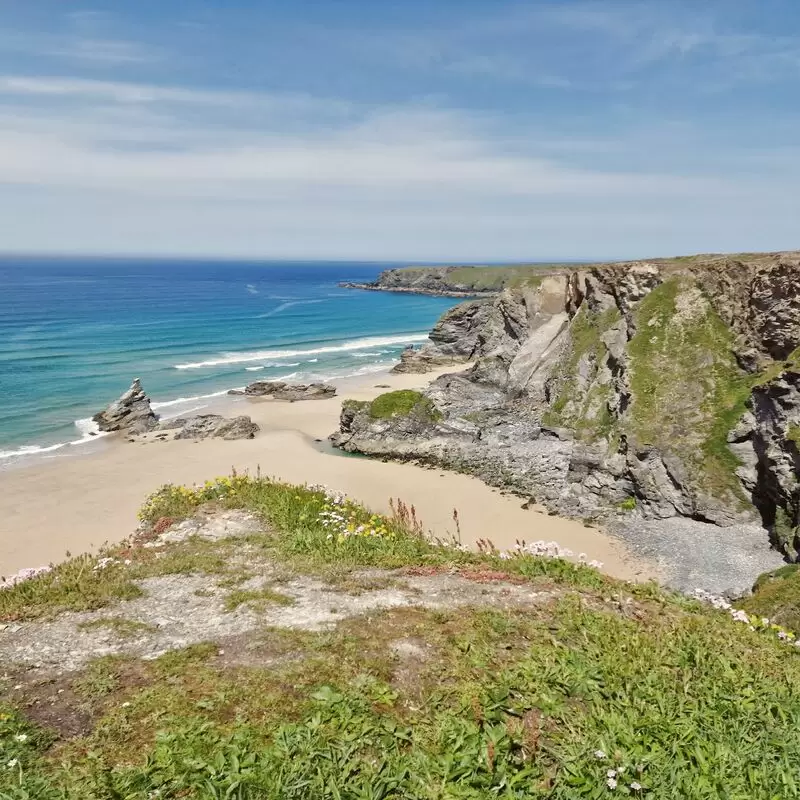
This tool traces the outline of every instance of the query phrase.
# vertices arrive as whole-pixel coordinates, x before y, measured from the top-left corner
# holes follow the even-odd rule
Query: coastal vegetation
[[[386,419],[398,416],[407,416],[413,414],[435,421],[441,417],[431,400],[418,391],[412,390],[399,390],[382,394],[369,403],[369,415],[374,419]]]
[[[597,376],[598,371],[606,357],[608,348],[602,337],[622,319],[616,307],[598,313],[587,308],[580,309],[571,322],[569,343],[553,374],[552,393],[549,406],[543,415],[543,422],[548,425],[573,427],[580,438],[589,441],[610,437],[615,426],[608,407],[611,397],[609,383],[595,383],[586,391],[586,384]],[[592,377],[581,377],[579,367],[583,360],[590,371]]]
[[[734,335],[696,285],[683,275],[666,279],[639,303],[634,316],[636,333],[629,343],[631,362],[631,429],[639,443],[657,446],[665,452],[681,453],[694,483],[720,499],[744,504],[746,499],[735,473],[741,463],[728,446],[728,434],[745,412],[747,399],[756,380],[738,365],[734,353]]]
[[[796,796],[800,788],[795,766],[800,756],[800,653],[792,634],[716,602],[716,607],[649,585],[632,585],[610,579],[545,542],[500,554],[488,542],[475,554],[451,542],[428,541],[413,509],[396,500],[392,516],[377,515],[326,487],[291,486],[264,478],[232,475],[192,487],[166,486],[144,503],[139,537],[95,557],[81,557],[0,592],[4,620],[50,619],[65,610],[103,608],[100,626],[111,635],[149,634],[145,627],[125,624],[127,601],[158,575],[190,580],[201,575],[209,589],[223,585],[220,614],[292,614],[291,587],[299,580],[321,581],[338,592],[342,603],[372,591],[398,591],[415,576],[466,587],[468,602],[418,603],[351,616],[317,631],[263,624],[244,637],[220,635],[145,660],[130,655],[104,657],[44,682],[6,663],[0,717],[0,797],[16,800],[155,798],[479,798],[599,798],[616,795],[655,798],[767,798]],[[260,529],[240,537],[209,540],[159,538],[179,529],[182,518],[210,519],[234,511],[255,515]],[[494,585],[522,604],[479,600]],[[259,576],[269,581],[256,590],[246,588]],[[766,616],[769,604],[762,593],[758,613]],[[764,586],[795,577],[766,578]]]

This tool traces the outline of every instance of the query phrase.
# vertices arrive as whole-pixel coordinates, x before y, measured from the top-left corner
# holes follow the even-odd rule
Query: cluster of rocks
[[[305,400],[326,399],[336,395],[336,388],[331,385],[322,383],[300,384],[291,384],[280,381],[271,381],[264,380],[251,383],[242,390],[233,389],[228,392],[229,395],[244,395],[254,397],[270,397],[277,400],[292,402]]]
[[[222,438],[227,440],[242,439],[252,439],[260,428],[247,416],[240,416],[230,419],[214,414],[204,414],[162,421],[153,410],[149,399],[142,387],[140,380],[136,378],[129,389],[117,400],[111,404],[103,411],[95,415],[93,419],[101,432],[118,432],[133,436],[151,433],[170,435],[176,439],[191,439]]]

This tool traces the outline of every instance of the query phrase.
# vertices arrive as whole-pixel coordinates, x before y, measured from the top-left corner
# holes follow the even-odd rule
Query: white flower
[[[617,788],[617,782],[613,777],[609,777],[606,782],[609,789],[613,790]]]
[[[28,737],[26,734],[19,734],[14,736],[14,740],[19,743],[23,743],[27,741]]]
[[[610,778],[615,778],[617,774],[617,771],[613,769],[609,769],[607,772],[607,777]]]
[[[129,702],[125,702],[121,704],[122,709],[123,708],[129,708],[132,704]]]
[[[8,769],[12,769],[18,766],[19,765],[19,761],[16,757],[7,762],[7,767]]]
[[[767,618],[762,618],[761,621],[762,625],[765,626],[769,626],[770,622],[771,621]]]
[[[744,623],[749,623],[749,618],[746,612],[742,610],[735,610],[731,609],[730,613],[733,620]]]
[[[607,757],[605,752],[603,750],[599,749],[595,751],[594,752],[594,757],[599,760],[603,760]]]
[[[635,781],[630,784],[630,789],[634,791],[639,791],[642,789],[642,785]]]

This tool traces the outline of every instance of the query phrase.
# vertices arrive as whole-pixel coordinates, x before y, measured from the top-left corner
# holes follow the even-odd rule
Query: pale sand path
[[[533,509],[522,510],[520,498],[503,495],[474,478],[410,465],[326,453],[327,445],[315,443],[314,438],[324,439],[337,428],[342,397],[368,399],[388,390],[374,384],[388,384],[393,388],[421,388],[436,375],[428,376],[379,374],[339,384],[340,396],[333,399],[292,403],[244,398],[225,398],[221,405],[224,412],[250,415],[263,429],[256,439],[229,442],[220,440],[131,443],[105,439],[98,453],[42,460],[0,472],[0,574],[12,574],[19,569],[61,560],[67,551],[75,554],[123,539],[136,528],[136,513],[146,495],[165,483],[190,484],[230,472],[231,467],[254,472],[259,465],[263,474],[298,483],[321,483],[343,491],[377,511],[386,513],[390,496],[414,504],[426,527],[438,536],[447,537],[454,532],[453,509],[458,509],[463,543],[473,544],[477,538],[489,538],[500,548],[511,547],[517,539],[553,541],[604,563],[605,572],[621,578],[642,579],[656,576],[652,567],[632,559],[622,543],[601,531]]]

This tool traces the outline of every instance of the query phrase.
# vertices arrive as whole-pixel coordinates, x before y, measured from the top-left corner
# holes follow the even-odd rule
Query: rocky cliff
[[[711,257],[592,266],[551,275],[493,297],[458,306],[440,319],[427,346],[404,359],[411,370],[415,358],[429,364],[448,359],[472,362],[464,372],[438,378],[425,393],[437,412],[416,420],[411,429],[400,419],[373,419],[366,408],[344,418],[333,443],[345,449],[392,456],[418,458],[474,473],[488,481],[531,495],[558,513],[591,518],[633,514],[637,520],[691,520],[751,532],[764,526],[785,554],[795,559],[800,548],[800,356],[800,257],[796,252],[753,256]]]

